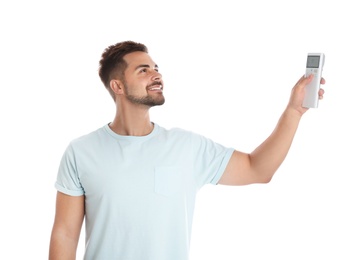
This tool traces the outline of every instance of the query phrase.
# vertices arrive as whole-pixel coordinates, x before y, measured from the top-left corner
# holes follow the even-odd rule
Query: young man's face
[[[126,61],[128,65],[124,73],[124,93],[127,100],[134,104],[149,106],[150,107],[164,104],[165,100],[163,93],[163,86],[162,75],[158,71],[158,67],[147,53],[143,52],[134,52],[124,56],[124,60]]]

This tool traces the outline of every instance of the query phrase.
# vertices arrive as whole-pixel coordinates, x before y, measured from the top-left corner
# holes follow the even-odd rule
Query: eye
[[[146,73],[147,71],[147,69],[145,68],[142,69],[138,72],[142,73]]]

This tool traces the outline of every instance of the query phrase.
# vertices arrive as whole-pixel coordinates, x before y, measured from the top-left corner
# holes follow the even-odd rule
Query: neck
[[[150,120],[149,111],[149,107],[139,106],[128,106],[124,108],[117,105],[116,110],[116,115],[113,121],[109,125],[112,130],[116,133],[120,135],[131,136],[143,136],[147,135],[152,132],[154,127]]]

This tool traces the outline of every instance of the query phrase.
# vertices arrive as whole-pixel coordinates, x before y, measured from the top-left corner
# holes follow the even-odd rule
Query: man
[[[187,260],[188,256],[194,205],[197,191],[206,183],[229,185],[244,185],[254,183],[268,183],[286,156],[302,116],[308,110],[302,107],[305,86],[312,80],[312,76],[307,78],[302,76],[292,90],[289,102],[272,134],[250,154],[224,147],[202,136],[179,129],[167,130],[157,124],[150,121],[149,109],[154,106],[162,105],[165,100],[163,94],[164,84],[157,65],[149,55],[145,45],[129,41],[107,47],[100,61],[99,76],[115,101],[117,114],[112,122],[89,134],[72,141],[66,150],[62,158],[55,186],[57,189],[56,212],[50,245],[50,260],[75,259],[76,250],[83,221],[85,217],[86,239],[85,259],[90,260],[110,259],[127,260]],[[323,97],[324,92],[321,88],[319,98]],[[326,84],[323,78],[320,83]]]

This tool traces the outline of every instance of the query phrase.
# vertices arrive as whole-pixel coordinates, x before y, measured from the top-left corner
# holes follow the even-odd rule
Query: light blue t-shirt
[[[227,148],[212,141],[200,135],[180,129],[166,130],[155,123],[153,132],[146,136],[122,136],[115,133],[107,125],[89,134],[72,141],[67,148],[62,158],[55,186],[58,191],[73,196],[85,195],[85,206],[86,214],[85,221],[86,235],[85,260],[188,260],[189,248],[196,193],[204,185],[209,183],[217,184],[233,152],[233,148]]]

